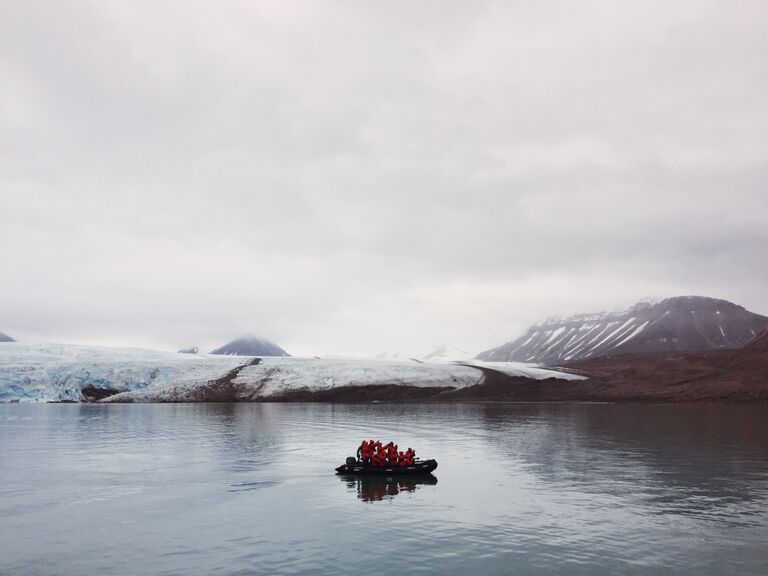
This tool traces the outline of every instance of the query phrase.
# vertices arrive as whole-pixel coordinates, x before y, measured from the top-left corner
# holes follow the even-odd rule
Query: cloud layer
[[[291,352],[369,354],[390,348],[423,349],[444,341],[474,352],[501,343],[545,316],[631,304],[642,297],[695,293],[726,298],[768,314],[768,76],[766,72],[768,9],[763,2],[335,2],[10,2],[5,2],[0,19],[0,296],[0,329],[19,338],[178,347],[195,343],[207,348],[248,330],[270,337]]]

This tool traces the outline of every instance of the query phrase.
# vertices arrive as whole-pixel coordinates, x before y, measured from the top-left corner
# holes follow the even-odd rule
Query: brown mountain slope
[[[768,401],[768,333],[763,333],[741,350],[716,351],[698,354],[681,355],[663,354],[640,356],[628,356],[588,360],[569,364],[569,368],[587,374],[590,378],[583,391],[593,397],[607,400],[680,401],[728,400],[737,401]]]
[[[768,402],[768,333],[764,333],[742,349],[682,355],[678,354],[633,355],[587,360],[568,364],[567,369],[586,375],[589,379],[582,381],[570,381],[551,379],[540,381],[505,376],[493,370],[486,369],[486,383],[444,395],[446,400],[468,401],[571,402],[577,401],[694,402],[714,401],[735,402]]]

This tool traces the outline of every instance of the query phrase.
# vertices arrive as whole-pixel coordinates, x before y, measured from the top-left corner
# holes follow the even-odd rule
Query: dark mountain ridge
[[[768,317],[753,313],[740,306],[724,300],[698,296],[681,296],[666,299],[656,303],[642,302],[624,311],[594,314],[585,314],[550,320],[530,328],[526,334],[516,340],[477,355],[479,359],[490,361],[514,361],[559,364],[609,356],[669,353],[694,353],[712,350],[737,349],[744,346],[768,328]]]
[[[226,355],[251,356],[290,356],[287,352],[276,344],[268,340],[249,334],[233,340],[223,346],[212,351],[211,354]]]
[[[7,335],[1,332],[0,333],[0,342],[15,342],[15,339],[14,339]]]

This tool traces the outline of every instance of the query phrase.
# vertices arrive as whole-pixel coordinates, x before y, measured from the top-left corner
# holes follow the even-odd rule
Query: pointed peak
[[[224,355],[259,356],[290,356],[287,352],[276,344],[267,339],[248,333],[229,342],[223,346],[212,351],[211,354]]]

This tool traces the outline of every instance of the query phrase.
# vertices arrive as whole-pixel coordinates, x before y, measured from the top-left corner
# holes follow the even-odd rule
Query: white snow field
[[[134,401],[139,402],[196,400],[198,389],[242,366],[232,382],[238,399],[249,400],[274,396],[297,390],[318,391],[353,385],[360,386],[382,384],[424,387],[451,387],[459,389],[482,383],[484,378],[480,367],[487,367],[512,375],[540,379],[555,377],[572,380],[584,379],[579,376],[521,363],[472,362],[479,368],[457,363],[429,363],[411,360],[394,360],[335,358],[262,357],[259,364],[248,365],[254,357],[186,354],[131,348],[120,348],[54,344],[0,343],[0,402],[23,402],[82,401],[82,388],[89,386],[121,392],[103,401]]]

